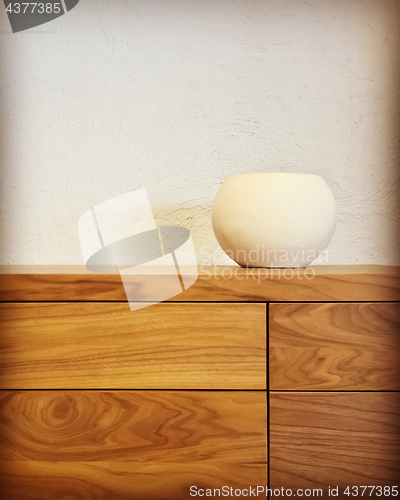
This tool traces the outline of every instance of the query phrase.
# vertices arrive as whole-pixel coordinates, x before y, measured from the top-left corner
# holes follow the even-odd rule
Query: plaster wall
[[[395,0],[164,0],[82,0],[72,11],[50,23],[12,35],[2,2],[0,8],[0,111],[1,223],[0,264],[83,264],[76,224],[80,216],[92,206],[122,193],[146,187],[158,225],[182,225],[191,229],[199,263],[230,263],[215,241],[211,224],[211,205],[217,190],[226,175],[251,172],[301,172],[322,175],[337,198],[339,217],[336,233],[321,262],[333,264],[400,264],[398,252],[400,208],[399,197],[399,49],[400,3]]]

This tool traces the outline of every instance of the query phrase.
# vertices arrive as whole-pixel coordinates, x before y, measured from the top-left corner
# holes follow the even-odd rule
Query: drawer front
[[[266,389],[266,304],[160,303],[134,312],[130,311],[128,303],[106,303],[1,303],[0,370],[0,388],[5,389],[83,389],[120,388],[141,389]]]
[[[327,393],[277,392],[270,395],[270,476],[271,488],[297,489],[302,488],[321,488],[324,492],[324,497],[328,495],[328,487],[339,487],[338,498],[350,498],[343,493],[347,486],[396,486],[400,489],[400,394],[395,392],[379,393]],[[376,494],[381,498],[394,497],[383,493],[379,494],[379,487]],[[371,489],[364,496],[370,497]],[[358,498],[362,498],[360,489]],[[351,490],[354,496],[356,490]]]
[[[2,497],[14,500],[55,500],[71,498],[127,500],[138,499],[190,499],[190,486],[201,488],[243,487],[266,484],[266,396],[265,392],[142,391],[0,391],[1,444],[0,455],[0,490]]]
[[[399,303],[327,303],[325,304],[271,304],[269,313],[270,343],[269,355],[270,363],[270,389],[275,390],[400,390],[400,307]]]

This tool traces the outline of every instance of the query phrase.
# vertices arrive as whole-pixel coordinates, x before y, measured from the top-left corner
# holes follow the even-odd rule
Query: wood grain
[[[364,303],[334,304],[325,304],[270,304],[269,318],[270,328],[270,389],[277,390],[400,390],[400,303]]]
[[[400,473],[400,394],[395,392],[381,393],[270,393],[270,422],[271,426],[270,447],[270,479],[272,488],[322,488],[327,496],[328,486],[338,486],[343,490],[347,486],[374,485],[399,485]]]
[[[242,302],[309,301],[400,301],[400,268],[392,266],[315,266],[304,269],[292,270],[274,269],[244,269],[236,267],[214,267],[200,266],[198,279],[195,284],[182,293],[172,298],[171,301],[238,301]],[[104,301],[108,300],[125,301],[126,297],[120,274],[89,274],[83,269],[82,273],[76,273],[76,266],[62,266],[54,268],[50,272],[48,268],[41,270],[39,265],[37,272],[29,266],[25,269],[3,266],[0,278],[0,301],[67,301],[71,300],[88,301]]]
[[[262,392],[126,391],[4,391],[0,398],[1,439],[0,458],[0,491],[3,497],[11,500],[120,499],[177,499],[190,498],[189,486],[220,488],[224,485],[242,487],[266,483],[266,394]]]
[[[7,389],[103,388],[190,389],[266,389],[266,304],[186,304],[160,303],[132,313],[126,303],[4,303],[0,305],[0,327],[2,331],[0,339],[0,388]]]

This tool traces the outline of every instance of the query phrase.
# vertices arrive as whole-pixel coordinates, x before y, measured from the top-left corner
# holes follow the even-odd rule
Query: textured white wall
[[[400,3],[395,0],[164,0],[81,0],[77,7],[60,19],[19,34],[12,34],[2,4],[0,8],[1,90],[0,98],[1,182],[1,264],[82,264],[77,228],[78,217],[97,203],[138,188],[146,187],[158,224],[179,224],[191,229],[200,263],[230,262],[219,249],[211,228],[211,203],[220,184],[227,175],[250,172],[302,172],[323,175],[338,201],[339,222],[328,252],[329,264],[400,264],[396,246],[399,238],[399,54]]]

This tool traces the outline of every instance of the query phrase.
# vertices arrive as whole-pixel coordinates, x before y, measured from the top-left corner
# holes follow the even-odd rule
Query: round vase
[[[212,210],[212,222],[215,235],[222,248],[228,256],[243,267],[275,267],[279,268],[304,267],[311,263],[326,247],[334,234],[337,216],[335,197],[322,177],[316,175],[291,173],[255,173],[230,176],[224,180],[215,198]]]

